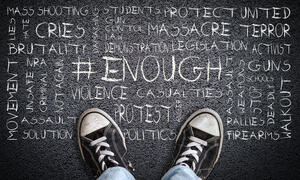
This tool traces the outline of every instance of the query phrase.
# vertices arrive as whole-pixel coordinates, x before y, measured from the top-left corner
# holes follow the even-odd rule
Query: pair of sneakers
[[[212,170],[220,155],[223,139],[223,127],[221,118],[215,111],[205,108],[197,111],[189,117],[181,128],[177,137],[173,158],[172,166],[181,165],[187,166],[193,170],[197,176],[202,179],[206,179]],[[124,167],[132,173],[133,169],[132,165],[125,157],[127,151],[125,139],[119,127],[113,119],[106,113],[102,110],[95,108],[84,111],[80,118],[78,124],[78,141],[80,150],[82,157],[93,173],[96,178],[100,176],[107,168],[119,166]]]

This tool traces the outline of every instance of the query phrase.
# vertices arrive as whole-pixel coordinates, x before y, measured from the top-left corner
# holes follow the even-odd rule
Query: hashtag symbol
[[[80,79],[80,75],[83,74],[87,74],[88,79],[90,79],[90,75],[94,73],[97,73],[93,71],[92,70],[92,65],[96,63],[91,63],[90,58],[89,57],[87,62],[83,62],[79,60],[81,59],[78,57],[78,61],[76,62],[72,62],[72,64],[77,65],[77,71],[74,71],[71,73],[76,74],[77,74],[77,81],[81,80]],[[85,70],[81,70],[83,69],[84,66],[85,68]]]

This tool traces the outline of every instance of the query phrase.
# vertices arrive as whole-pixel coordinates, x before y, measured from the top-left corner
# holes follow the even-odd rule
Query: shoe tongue
[[[188,132],[189,136],[193,136],[202,140],[206,141],[214,136],[212,136],[212,135],[200,130],[196,128],[194,128],[190,126],[188,129]]]
[[[193,166],[192,165],[194,161],[196,165],[196,159],[191,155],[186,155],[184,156],[188,158],[188,160],[183,162],[182,163],[182,164],[186,164],[187,165],[192,169]],[[187,148],[189,147],[184,147],[182,152],[187,151],[188,149],[197,150],[193,148],[195,147]]]
[[[99,129],[85,136],[87,138],[91,140],[92,141],[93,141],[102,137],[109,135],[110,125],[107,126],[101,129]],[[114,163],[109,160],[109,158],[112,159],[116,160],[115,157],[109,156],[105,156],[103,160],[103,162],[104,160],[107,168],[108,168],[116,166]],[[100,151],[107,150],[107,151],[111,151],[111,146],[109,147],[102,147],[101,146]],[[104,142],[106,142],[111,145],[110,139],[112,138],[108,137],[107,136],[107,140]],[[95,146],[92,148],[96,149],[96,146]]]
[[[101,128],[103,129],[99,129],[90,133],[85,136],[87,138],[91,139],[93,141],[99,138],[103,137],[104,132],[105,128]]]
[[[105,150],[104,149],[112,152],[115,153],[115,154],[115,156],[105,156],[104,160],[107,167],[108,168],[117,166],[116,165],[108,159],[112,159],[120,163],[120,166],[124,166],[123,162],[122,164],[123,159],[125,163],[128,160],[125,160],[123,156],[126,151],[125,147],[123,145],[122,141],[121,136],[119,136],[116,130],[112,124],[109,124],[109,125],[101,129],[95,131],[85,136],[86,137],[93,141],[97,139],[105,136],[107,138],[105,142],[109,144],[110,146],[109,148],[105,147],[102,149],[101,147],[101,150]],[[122,158],[122,159],[120,159],[120,155]],[[116,153],[120,153],[118,154],[116,154]],[[116,145],[117,147],[114,146]]]
[[[115,165],[117,164],[115,164],[109,160],[109,158],[115,160],[115,157],[110,156],[106,156],[104,159],[107,169],[113,167],[117,166]]]
[[[186,138],[184,144],[185,144],[185,148],[183,148],[182,152],[187,151],[189,149],[196,150],[198,152],[199,150],[195,147],[186,147],[187,145],[188,144],[192,142],[189,138],[189,137],[193,136],[200,139],[205,141],[209,139],[213,136],[198,129],[194,128],[190,126],[188,126],[185,133],[186,133]],[[192,168],[192,165],[194,161],[196,164],[196,159],[191,155],[186,155],[187,158],[189,158],[189,160],[184,162],[186,164],[190,167]],[[199,152],[198,155],[202,153],[200,152]],[[199,145],[202,146],[204,149],[203,145]]]

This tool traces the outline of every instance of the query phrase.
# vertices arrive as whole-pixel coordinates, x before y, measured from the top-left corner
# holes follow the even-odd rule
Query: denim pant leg
[[[172,168],[163,176],[161,180],[199,180],[200,178],[195,174],[193,170],[188,167],[181,165],[177,165]]]
[[[113,168],[109,168],[102,173],[100,177],[99,176],[97,180],[135,180],[135,179],[131,173],[126,169],[122,167],[111,167]]]

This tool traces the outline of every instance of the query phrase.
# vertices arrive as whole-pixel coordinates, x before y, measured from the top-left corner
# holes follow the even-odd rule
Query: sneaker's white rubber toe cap
[[[92,112],[88,114],[82,119],[81,129],[80,134],[81,132],[81,136],[85,136],[89,134],[105,127],[108,125],[109,125],[110,121],[105,117],[99,113],[93,112]]]
[[[212,135],[213,136],[220,136],[220,128],[218,122],[218,121],[212,114],[208,113],[202,113],[194,118],[189,124],[191,127],[195,128]]]

